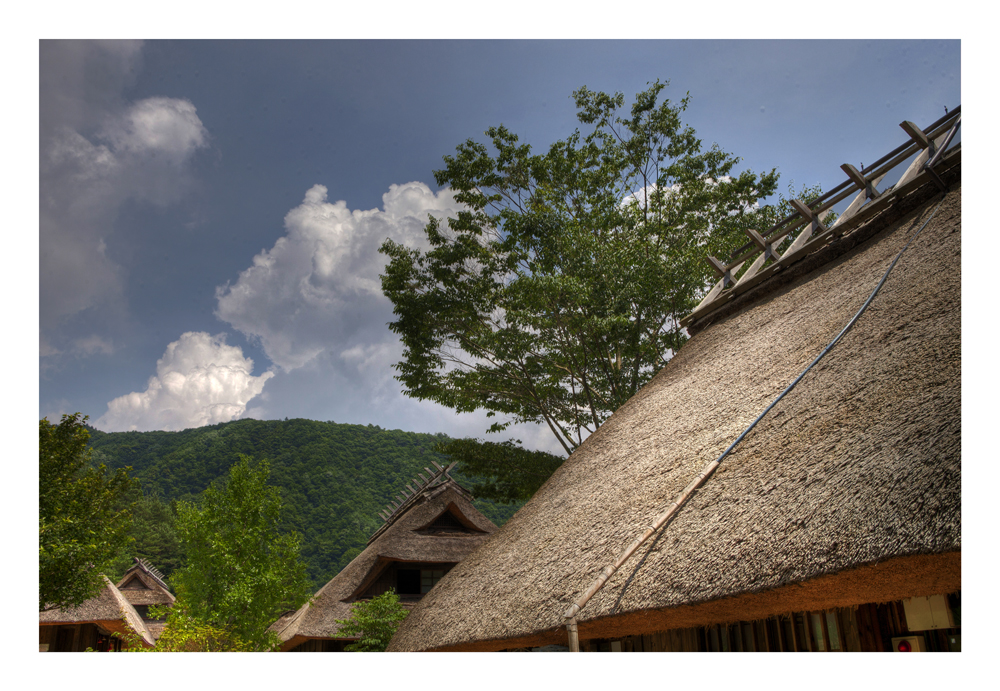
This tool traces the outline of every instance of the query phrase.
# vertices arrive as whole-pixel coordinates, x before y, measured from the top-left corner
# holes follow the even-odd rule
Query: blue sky
[[[962,102],[960,40],[735,40],[293,41],[42,42],[40,53],[39,415],[55,420],[60,413],[83,411],[102,430],[180,429],[249,416],[267,419],[299,417],[479,437],[487,426],[482,415],[458,415],[433,404],[404,398],[390,368],[402,349],[386,327],[392,309],[377,289],[381,258],[376,249],[385,237],[418,244],[428,212],[444,216],[456,208],[447,191],[436,188],[432,173],[458,144],[501,122],[538,150],[570,134],[577,123],[570,92],[581,86],[633,95],[657,78],[670,81],[667,98],[692,97],[685,118],[707,145],[716,142],[756,172],[778,168],[781,187],[820,184],[827,189],[843,181],[840,163],[868,163],[906,140],[898,125],[904,118],[925,126]],[[518,435],[536,446],[549,447],[545,437],[525,429]]]

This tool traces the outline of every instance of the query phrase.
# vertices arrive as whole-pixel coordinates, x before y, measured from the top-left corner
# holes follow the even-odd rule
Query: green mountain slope
[[[113,468],[132,465],[132,475],[140,480],[146,495],[156,495],[166,501],[178,499],[192,501],[217,478],[224,477],[241,452],[255,459],[267,458],[271,464],[271,484],[280,488],[285,510],[283,529],[297,531],[302,537],[302,555],[307,564],[310,578],[317,587],[326,582],[364,548],[369,537],[383,523],[377,514],[419,471],[447,461],[432,448],[446,436],[381,429],[373,425],[364,426],[305,420],[265,421],[248,419],[177,432],[138,432],[106,433],[91,429],[93,460]],[[475,506],[499,526],[519,508],[476,499]],[[456,472],[453,476],[468,487],[473,483]]]

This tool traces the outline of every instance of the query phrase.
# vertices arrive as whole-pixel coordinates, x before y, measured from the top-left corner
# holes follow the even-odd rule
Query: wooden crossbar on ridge
[[[133,557],[136,563],[144,568],[145,571],[156,579],[162,587],[167,588],[165,582],[166,578],[162,573],[143,558],[137,557]]]
[[[454,480],[448,473],[454,468],[457,462],[453,462],[448,467],[443,467],[434,461],[430,462],[437,469],[433,471],[429,468],[424,468],[428,476],[418,472],[416,477],[405,485],[405,489],[401,493],[393,498],[399,501],[391,501],[379,515],[387,524],[405,508],[411,504],[413,499],[422,492],[444,478]]]
[[[711,256],[706,259],[720,279],[693,312],[679,321],[682,328],[706,316],[769,277],[854,228],[903,191],[911,188],[917,179],[929,177],[941,188],[946,188],[935,170],[940,169],[945,161],[954,162],[960,154],[961,144],[948,148],[961,124],[961,105],[923,130],[907,120],[899,125],[909,135],[909,140],[870,165],[859,170],[849,163],[840,166],[849,179],[808,204],[797,199],[790,202],[795,212],[772,227],[763,235],[752,229],[745,230],[751,241],[735,251],[727,264]],[[918,154],[895,184],[881,193],[876,188],[886,176],[914,154]],[[847,208],[828,228],[822,220],[834,206],[853,194],[857,195]],[[782,253],[776,249],[795,231],[801,231]],[[752,258],[752,263],[740,274],[741,269]]]

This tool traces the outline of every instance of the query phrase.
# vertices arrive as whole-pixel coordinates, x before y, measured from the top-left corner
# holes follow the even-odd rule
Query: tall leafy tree
[[[176,528],[186,554],[186,565],[174,573],[172,582],[185,615],[229,633],[258,650],[268,649],[277,642],[267,628],[283,611],[297,608],[306,601],[311,590],[304,564],[299,557],[299,536],[295,533],[281,534],[278,529],[281,510],[281,502],[278,489],[267,485],[269,465],[265,459],[253,465],[249,457],[241,454],[237,463],[232,466],[226,482],[205,489],[200,506],[179,501]]]
[[[705,149],[692,128],[680,121],[689,97],[675,104],[661,96],[666,84],[658,81],[637,96],[626,113],[624,96],[581,88],[573,94],[585,135],[579,129],[538,155],[502,125],[486,131],[493,148],[469,139],[435,173],[437,184],[452,186],[464,208],[455,218],[427,223],[427,251],[387,240],[380,249],[389,259],[381,287],[393,304],[396,320],[389,325],[406,348],[396,370],[408,396],[434,401],[461,412],[485,409],[490,416],[501,414],[508,420],[491,425],[489,432],[501,432],[513,423],[538,423],[547,427],[568,454],[645,384],[687,339],[678,321],[692,310],[713,280],[705,255],[722,256],[747,241],[740,226],[763,224],[757,202],[775,191],[778,173],[733,172],[739,160],[714,145]],[[511,456],[521,446],[513,444],[501,454],[483,446],[483,456]]]
[[[123,500],[128,494],[132,482],[125,468],[112,472],[103,465],[92,467],[90,463],[89,434],[85,426],[87,417],[77,413],[63,416],[59,425],[54,425],[44,418],[39,422],[39,611],[76,606],[97,595],[103,585],[101,574],[128,546],[131,523],[130,508]]]
[[[182,554],[180,542],[174,523],[175,516],[171,506],[156,494],[145,494],[138,477],[134,477],[131,491],[125,501],[131,506],[132,525],[129,532],[130,540],[128,551],[122,553],[104,573],[113,581],[119,580],[134,563],[133,557],[143,558],[163,573],[169,581],[170,574],[182,564]]]

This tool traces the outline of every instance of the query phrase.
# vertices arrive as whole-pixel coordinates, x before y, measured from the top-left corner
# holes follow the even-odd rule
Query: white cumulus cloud
[[[224,334],[212,336],[204,332],[186,332],[176,341],[169,344],[164,354],[157,362],[156,375],[151,377],[144,392],[134,392],[117,398],[108,403],[108,411],[94,423],[98,428],[107,431],[179,430],[230,421],[243,416],[248,402],[261,393],[264,385],[275,373],[269,371],[257,376],[252,376],[253,360],[244,357],[241,347],[226,345]]]
[[[286,371],[299,368],[323,353],[335,356],[348,371],[370,370],[377,364],[387,369],[399,352],[397,339],[385,326],[392,318],[391,304],[382,294],[379,276],[387,260],[377,250],[386,237],[411,247],[426,245],[424,230],[430,214],[438,218],[456,215],[459,207],[450,190],[434,193],[423,183],[415,182],[392,186],[383,196],[383,209],[349,210],[345,201],[327,202],[327,189],[319,184],[308,190],[302,203],[285,215],[285,236],[253,259],[253,265],[242,271],[235,283],[218,287],[216,315],[262,345],[269,359]]]
[[[435,193],[422,182],[393,185],[383,196],[382,209],[351,210],[344,201],[329,202],[325,186],[315,184],[285,217],[285,234],[268,250],[262,251],[234,282],[218,287],[216,315],[262,346],[268,358],[279,368],[267,391],[248,413],[261,418],[284,415],[326,419],[351,423],[377,423],[384,427],[482,437],[492,421],[484,411],[459,414],[438,404],[405,397],[393,366],[402,359],[403,346],[386,324],[394,320],[391,303],[381,292],[380,275],[388,260],[377,251],[386,237],[412,248],[428,249],[425,230],[429,215],[440,219],[457,216],[460,207],[449,189]],[[554,448],[557,442],[533,425],[519,425],[510,432],[535,448]]]
[[[111,120],[106,124],[104,135],[119,152],[137,155],[163,155],[174,165],[180,165],[197,149],[207,145],[207,132],[197,115],[195,106],[186,100],[162,97],[151,97],[135,103],[119,118]]]

